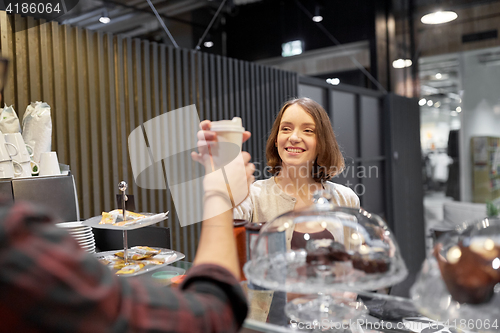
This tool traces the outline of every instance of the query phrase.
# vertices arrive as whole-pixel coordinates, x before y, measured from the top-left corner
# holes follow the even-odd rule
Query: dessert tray
[[[167,218],[169,212],[157,214],[143,214],[131,212],[126,209],[126,202],[128,199],[125,193],[128,186],[125,181],[121,181],[117,186],[121,192],[121,207],[124,209],[116,209],[108,213],[104,211],[101,216],[97,216],[83,221],[83,225],[90,227],[103,229],[122,230],[123,234],[123,251],[117,250],[97,253],[96,256],[100,262],[110,267],[117,275],[132,276],[138,275],[158,268],[184,258],[184,254],[171,250],[167,249],[142,246],[136,246],[129,249],[128,242],[128,230],[132,230],[148,226],[159,222]]]
[[[101,215],[90,218],[86,220],[82,221],[83,225],[92,227],[93,228],[107,229],[116,230],[132,230],[148,226],[154,224],[158,223],[168,218],[169,211],[165,213],[153,214],[143,214],[148,215],[139,221],[129,225],[104,224],[100,224],[102,217]],[[123,222],[123,219],[120,214],[116,221],[119,222]]]
[[[469,223],[460,227],[455,231],[440,237],[435,245],[433,256],[429,256],[424,263],[416,282],[409,291],[415,305],[421,313],[448,326],[468,331],[481,332],[500,332],[500,218],[491,218]]]
[[[121,252],[123,257],[123,250],[117,250],[95,253],[94,256],[102,263],[111,269],[116,275],[130,277],[146,273],[168,265],[179,260],[183,259],[185,255],[176,251],[164,248],[152,247],[150,248],[158,251],[158,253],[143,259],[138,259],[136,260],[131,258],[134,247],[128,249],[129,258],[127,264],[127,266],[123,265],[125,261],[115,254]],[[133,268],[122,273],[119,272],[124,267],[128,267]]]

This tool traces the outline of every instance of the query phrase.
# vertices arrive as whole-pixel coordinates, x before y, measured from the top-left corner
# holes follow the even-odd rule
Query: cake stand
[[[128,238],[127,231],[145,227],[162,221],[168,218],[168,212],[164,213],[156,214],[144,214],[146,217],[135,223],[128,225],[104,224],[100,224],[102,216],[96,216],[82,222],[82,224],[94,228],[114,230],[121,230],[123,233],[123,250],[125,265],[129,265],[128,250],[129,250],[128,243]],[[168,249],[154,248],[161,251],[160,254],[168,257],[167,258],[164,265],[157,265],[142,269],[136,273],[126,275],[129,276],[133,276],[138,275],[181,259],[185,257],[182,253]],[[126,182],[123,181],[118,184],[119,189],[122,193],[122,215],[118,217],[117,222],[127,221],[127,212],[124,208],[126,205],[127,197],[125,193],[127,186]],[[102,259],[108,256],[112,256],[116,251],[111,251],[96,253],[96,257]]]
[[[253,284],[263,288],[291,293],[309,294],[308,296],[294,299],[286,305],[285,312],[291,319],[309,322],[320,322],[324,320],[331,322],[348,321],[366,312],[366,308],[360,302],[347,298],[345,292],[355,293],[359,291],[375,290],[391,286],[403,280],[408,273],[393,235],[381,218],[364,210],[331,205],[329,192],[316,194],[315,203],[311,208],[290,212],[277,217],[262,228],[252,251],[251,260],[244,265],[245,276]],[[291,242],[294,232],[305,238],[304,246],[292,248]]]

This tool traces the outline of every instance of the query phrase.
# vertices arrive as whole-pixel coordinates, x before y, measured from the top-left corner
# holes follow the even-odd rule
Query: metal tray
[[[157,269],[168,265],[172,263],[180,260],[186,257],[185,255],[179,252],[172,250],[163,248],[155,247],[151,247],[154,249],[161,250],[160,254],[172,254],[172,257],[168,259],[164,264],[156,265],[147,265],[138,271],[134,273],[130,274],[117,274],[117,276],[129,277],[134,276],[140,275]],[[94,256],[98,259],[109,257],[115,257],[114,254],[118,252],[123,251],[123,249],[116,249],[118,250],[107,251],[95,253]],[[114,272],[117,271],[110,265],[107,266]]]

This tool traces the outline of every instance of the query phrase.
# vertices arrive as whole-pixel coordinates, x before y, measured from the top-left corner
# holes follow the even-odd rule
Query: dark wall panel
[[[388,133],[386,143],[391,155],[387,163],[390,180],[387,190],[393,207],[389,211],[389,219],[393,224],[393,228],[403,256],[410,272],[409,277],[401,284],[404,286],[402,295],[407,297],[407,287],[412,285],[426,255],[424,242],[425,236],[423,209],[423,193],[421,169],[420,122],[420,113],[417,99],[409,99],[389,93],[385,98],[385,122]]]
[[[357,145],[358,143],[356,127],[356,123],[357,119],[356,114],[356,95],[352,93],[341,92],[337,91],[331,91],[332,106],[330,112],[330,117],[333,123],[333,128],[338,142],[341,147],[342,152],[345,158],[354,158],[358,157]]]
[[[361,156],[368,158],[382,156],[383,151],[382,120],[382,111],[380,105],[380,100],[376,98],[363,96],[360,100],[360,140]]]

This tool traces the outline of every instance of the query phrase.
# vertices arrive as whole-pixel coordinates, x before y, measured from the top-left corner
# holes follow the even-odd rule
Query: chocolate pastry
[[[363,254],[355,253],[351,255],[346,252],[344,245],[338,242],[331,241],[328,246],[317,247],[316,249],[308,250],[306,260],[306,264],[317,265],[331,265],[333,262],[346,261],[352,260],[352,266],[357,269],[369,274],[372,273],[383,273],[389,270],[390,261],[385,252],[371,252]]]
[[[330,241],[328,246],[322,246],[307,251],[306,263],[314,265],[331,265],[332,262],[339,261],[345,261],[349,260],[349,254],[347,253],[343,244],[330,240]]]
[[[351,256],[352,264],[354,268],[363,271],[368,274],[379,273],[383,273],[388,271],[390,264],[390,260],[384,252],[373,252],[365,254],[356,253]]]

